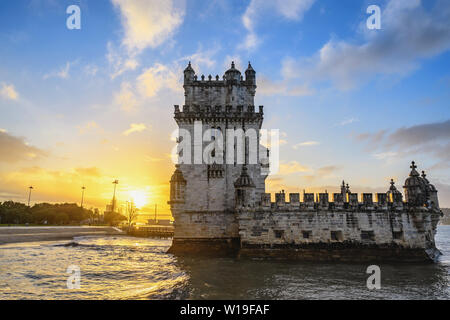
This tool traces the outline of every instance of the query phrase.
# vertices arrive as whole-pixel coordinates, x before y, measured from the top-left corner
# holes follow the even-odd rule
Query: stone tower
[[[179,154],[179,162],[171,181],[171,198],[169,202],[175,222],[175,234],[171,251],[201,250],[201,245],[214,245],[220,248],[230,248],[239,238],[235,207],[243,204],[240,195],[246,195],[245,204],[258,206],[265,191],[265,182],[267,172],[260,163],[262,159],[269,151],[260,145],[260,131],[263,120],[263,106],[255,110],[254,101],[256,90],[256,73],[249,62],[244,78],[233,62],[222,78],[202,75],[199,79],[190,62],[184,71],[184,86],[185,103],[182,109],[176,105],[174,118],[179,128],[178,146]],[[250,188],[242,185],[241,181],[251,181]],[[244,186],[246,192],[241,191]]]

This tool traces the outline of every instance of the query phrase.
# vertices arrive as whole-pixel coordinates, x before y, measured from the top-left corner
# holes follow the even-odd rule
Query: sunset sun
[[[142,190],[133,190],[135,191],[130,191],[130,196],[133,201],[133,202],[137,208],[141,208],[147,204],[148,202],[148,196],[146,192]]]

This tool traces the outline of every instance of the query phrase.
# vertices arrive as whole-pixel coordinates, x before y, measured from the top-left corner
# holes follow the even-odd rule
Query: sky
[[[266,192],[325,192],[336,192],[343,179],[350,184],[352,192],[386,192],[392,177],[400,190],[410,170],[412,159],[438,189],[441,207],[450,207],[450,2],[443,0],[340,0],[197,0],[17,0],[0,2],[0,186],[0,201],[10,200],[27,202],[29,185],[34,187],[30,202],[81,202],[81,187],[85,186],[85,206],[103,209],[112,196],[114,179],[118,179],[117,196],[120,201],[135,200],[144,212],[152,213],[156,203],[161,215],[169,215],[168,198],[170,177],[174,169],[170,156],[175,143],[170,136],[177,126],[173,118],[173,105],[183,105],[182,71],[190,60],[197,74],[223,75],[233,60],[243,73],[249,60],[256,71],[257,82],[256,105],[264,105],[265,116],[263,129],[280,129],[280,172],[267,178]],[[80,7],[82,29],[68,29],[66,8],[72,4]],[[367,29],[366,21],[371,15],[366,12],[370,4],[381,7],[381,29]]]

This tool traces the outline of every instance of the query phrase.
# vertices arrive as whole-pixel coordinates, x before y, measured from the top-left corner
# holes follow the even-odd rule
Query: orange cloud
[[[28,145],[23,137],[16,137],[9,134],[5,131],[0,131],[0,162],[5,162],[12,163],[20,161],[31,160],[40,157],[46,156],[46,152],[42,150],[32,146]]]
[[[0,92],[0,96],[6,99],[13,100],[17,100],[19,97],[19,95],[16,90],[14,86],[14,85],[11,84],[1,83]]]

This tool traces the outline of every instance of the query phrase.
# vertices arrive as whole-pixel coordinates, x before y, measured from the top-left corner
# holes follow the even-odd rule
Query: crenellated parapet
[[[289,201],[287,201],[285,192],[275,193],[275,201],[271,201],[272,195],[269,193],[262,193],[261,200],[250,205],[236,208],[241,211],[268,211],[272,212],[283,211],[328,211],[332,212],[341,211],[365,211],[363,212],[398,211],[407,210],[410,206],[399,198],[394,199],[397,201],[388,201],[386,193],[376,193],[374,202],[372,193],[362,193],[359,195],[356,193],[350,193],[345,201],[341,193],[331,193],[333,201],[330,201],[330,193],[304,193],[302,201],[300,198],[300,193],[289,193]],[[427,210],[429,208],[423,207]]]
[[[271,193],[265,193],[261,195],[261,199],[248,204],[247,206],[237,206],[237,210],[241,212],[249,211],[254,212],[276,212],[280,211],[287,212],[321,211],[338,212],[358,211],[359,212],[400,212],[402,211],[409,212],[413,210],[440,212],[440,209],[433,204],[428,205],[426,204],[417,207],[415,203],[409,203],[403,200],[403,195],[399,192],[392,193],[392,187],[387,193],[376,193],[374,199],[374,194],[370,193],[349,193],[345,194],[339,193],[332,193],[330,201],[330,193],[303,193],[302,199],[299,193],[289,193],[289,200],[286,196],[286,192],[282,191],[274,195],[275,201],[271,201],[272,197]]]
[[[438,204],[437,191],[435,187],[427,180],[424,171],[421,178],[417,172],[414,161],[411,166],[412,172],[405,182],[405,186],[406,200],[403,200],[403,194],[396,188],[393,180],[391,180],[389,190],[384,193],[376,193],[375,196],[371,193],[362,193],[359,195],[351,192],[349,186],[343,182],[341,188],[341,192],[329,194],[328,192],[322,193],[309,193],[303,192],[303,197],[301,202],[299,193],[290,193],[288,203],[284,190],[274,195],[275,201],[271,202],[271,193],[265,193],[261,195],[261,199],[257,199],[246,206],[236,208],[241,211],[268,211],[272,212],[283,211],[328,211],[332,212],[341,211],[357,211],[362,212],[415,211],[413,210],[440,212]]]
[[[256,87],[256,73],[249,62],[247,70],[245,72],[245,78],[242,76],[240,71],[236,69],[234,61],[231,64],[231,68],[224,73],[222,77],[219,77],[219,75],[212,76],[211,74],[207,76],[204,75],[198,76],[192,67],[191,63],[190,61],[188,65],[184,72],[184,86],[189,85],[205,87],[220,87],[232,85],[241,85],[251,87]]]
[[[256,123],[260,126],[262,125],[264,112],[263,111],[263,106],[259,106],[257,111],[254,105],[236,105],[238,106],[230,105],[184,105],[181,109],[179,105],[174,105],[174,117],[178,124],[183,123],[191,123],[195,121],[203,121],[204,123],[226,121],[241,121],[243,120]]]
[[[184,87],[185,105],[192,106],[196,105],[207,106],[214,106],[218,105],[235,107],[240,106],[253,106],[256,92],[256,73],[249,62],[249,68],[245,72],[245,80],[239,70],[235,68],[233,61],[230,69],[226,71],[222,78],[217,75],[214,77],[210,75],[206,76],[205,75],[197,76],[190,63],[184,72]]]

